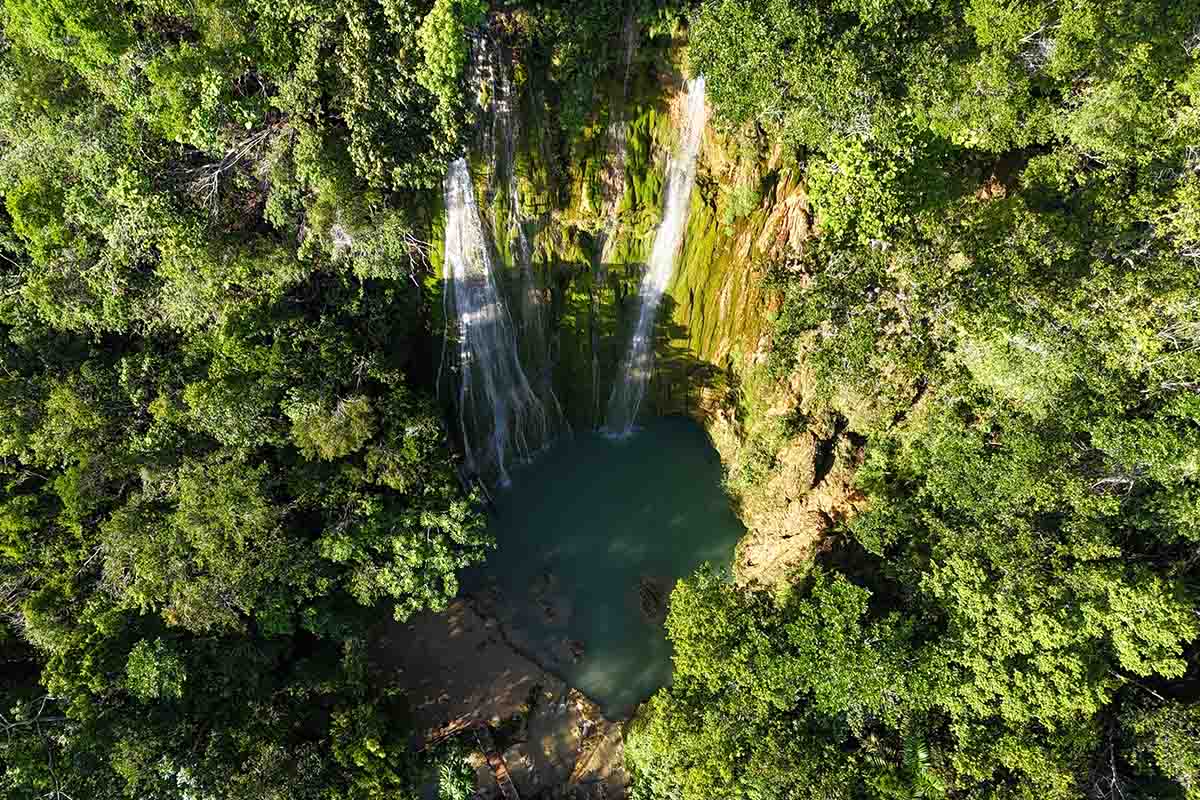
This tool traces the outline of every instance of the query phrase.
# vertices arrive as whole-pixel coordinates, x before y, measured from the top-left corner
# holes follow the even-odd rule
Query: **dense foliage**
[[[513,81],[533,88],[546,158],[564,160],[618,61],[625,13],[661,31],[683,3],[453,0],[197,0],[4,0],[0,57],[0,791],[12,798],[403,798],[439,770],[446,793],[469,791],[460,752],[412,754],[405,699],[368,667],[369,628],[381,607],[402,619],[455,595],[458,573],[490,545],[476,504],[459,483],[429,374],[426,240],[444,164],[466,148],[474,130],[466,84],[470,32],[489,14],[517,57]],[[1200,5],[1180,2],[1063,0],[713,0],[697,5],[690,27],[689,69],[705,74],[718,123],[803,166],[820,234],[772,274],[783,298],[774,336],[776,370],[814,372],[829,412],[866,444],[858,479],[867,510],[842,525],[829,553],[782,591],[745,590],[706,570],[675,590],[667,626],[676,650],[676,679],[640,713],[627,745],[637,793],[646,798],[1200,798]],[[752,211],[764,187],[737,185],[725,225]]]
[[[402,618],[455,596],[457,569],[481,557],[488,543],[480,512],[460,487],[426,377],[420,222],[425,196],[400,189],[435,185],[458,137],[463,99],[430,93],[463,58],[438,56],[419,31],[426,7],[403,0],[344,4],[13,2],[4,5],[0,60],[0,439],[0,584],[4,603],[0,794],[10,798],[197,797],[375,798],[409,791],[429,765],[411,755],[404,700],[367,675],[367,630],[378,605]]]
[[[844,526],[836,555],[780,596],[740,591],[705,573],[675,591],[668,628],[676,649],[676,682],[657,696],[629,745],[647,797],[1200,798],[1200,149],[1200,6],[1183,2],[910,2],[714,0],[700,10],[693,27],[692,63],[707,74],[712,102],[728,124],[753,124],[790,145],[805,166],[820,233],[801,258],[776,268],[785,297],[776,328],[777,367],[814,369],[829,406],[867,440],[858,480],[869,508]]]

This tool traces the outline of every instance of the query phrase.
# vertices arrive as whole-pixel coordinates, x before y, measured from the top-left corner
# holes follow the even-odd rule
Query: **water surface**
[[[497,491],[492,525],[498,548],[482,569],[467,578],[468,589],[502,620],[512,643],[598,701],[609,714],[625,714],[670,679],[670,652],[655,597],[665,599],[677,579],[689,575],[705,560],[726,567],[743,529],[721,488],[721,463],[702,429],[689,419],[658,419],[630,438],[615,440],[596,434],[580,434],[513,472],[511,486]]]

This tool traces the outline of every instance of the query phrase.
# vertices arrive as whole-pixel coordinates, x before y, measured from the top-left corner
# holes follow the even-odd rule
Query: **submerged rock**
[[[637,586],[637,598],[639,609],[645,621],[656,626],[663,625],[667,616],[668,602],[671,587],[669,578],[649,576],[641,576]]]
[[[530,586],[530,597],[538,609],[543,623],[548,626],[559,627],[567,626],[571,618],[573,609],[570,599],[563,589],[559,576],[555,573],[547,570],[538,576]]]

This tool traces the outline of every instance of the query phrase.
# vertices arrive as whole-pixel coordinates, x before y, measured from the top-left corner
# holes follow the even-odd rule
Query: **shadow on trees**
[[[593,270],[582,264],[562,265],[556,270],[560,283],[555,289],[554,325],[559,341],[556,379],[569,403],[568,413],[578,428],[595,429],[602,427],[614,385],[623,380],[622,363],[629,349],[640,306],[638,290],[645,264],[609,263]],[[654,330],[654,366],[639,417],[642,422],[652,417],[673,414],[695,415],[703,389],[717,384],[724,376],[719,368],[698,358],[688,347],[689,329],[675,318],[676,301],[668,294],[659,300]],[[562,341],[570,333],[571,342]]]

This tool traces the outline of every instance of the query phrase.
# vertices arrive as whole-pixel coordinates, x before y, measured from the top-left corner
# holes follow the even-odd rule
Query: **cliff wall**
[[[519,335],[527,375],[552,375],[554,391],[574,431],[599,429],[637,310],[637,289],[661,214],[666,163],[676,143],[687,48],[681,34],[653,36],[626,26],[619,43],[626,56],[595,87],[589,116],[572,130],[556,118],[553,94],[519,58],[519,47],[498,33],[481,48],[488,61],[477,84],[480,134],[470,160],[483,220],[493,242],[495,261]],[[656,325],[655,366],[642,414],[691,416],[707,429],[726,466],[728,488],[750,532],[737,550],[738,579],[772,584],[804,566],[833,520],[852,509],[856,499],[850,480],[858,451],[814,397],[806,375],[772,376],[768,366],[774,297],[767,274],[798,253],[814,229],[801,166],[766,148],[755,131],[724,129],[709,116],[683,245]],[[441,289],[439,226],[435,221],[431,249],[437,278],[429,285],[436,298]],[[532,314],[525,293],[531,292],[539,313]],[[452,382],[452,365],[441,371]]]

